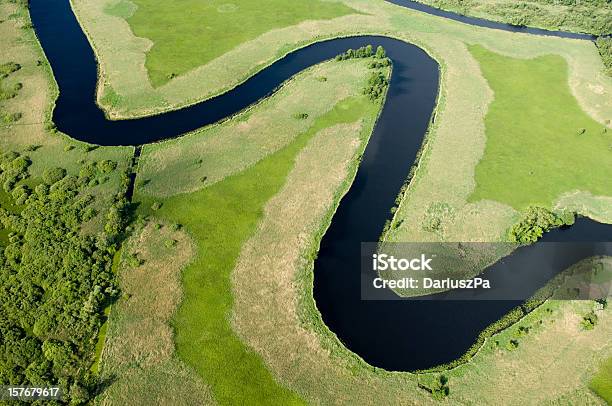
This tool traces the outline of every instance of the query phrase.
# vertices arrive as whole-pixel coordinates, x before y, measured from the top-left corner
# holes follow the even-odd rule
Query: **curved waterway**
[[[342,200],[322,241],[315,267],[314,296],[324,321],[346,346],[371,364],[390,370],[409,370],[422,369],[448,362],[461,356],[474,342],[480,331],[521,302],[513,301],[473,301],[465,300],[443,301],[361,301],[360,296],[360,243],[377,240],[389,215],[389,210],[415,159],[430,121],[438,90],[439,71],[437,63],[418,47],[390,38],[375,36],[362,36],[323,41],[295,51],[252,77],[240,86],[220,96],[183,109],[145,118],[118,121],[108,120],[95,102],[97,65],[94,54],[72,11],[68,0],[30,0],[30,11],[35,30],[50,63],[60,91],[52,117],[59,130],[76,139],[102,145],[140,145],[174,137],[226,118],[268,95],[286,80],[308,67],[331,58],[349,48],[355,48],[368,44],[384,46],[394,66],[386,102],[369,142],[352,186]],[[549,233],[545,239],[608,241],[612,227],[581,218],[574,227]],[[594,252],[586,250],[573,260]],[[537,243],[530,250],[542,251]]]

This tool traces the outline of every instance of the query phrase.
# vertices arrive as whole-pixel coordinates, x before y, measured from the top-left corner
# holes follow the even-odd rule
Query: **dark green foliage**
[[[158,202],[154,202],[151,206],[151,209],[154,210],[159,210],[161,208],[162,204],[163,203]]]
[[[9,99],[13,98],[17,96],[19,89],[20,91],[23,87],[24,86],[20,83],[16,83],[11,86],[10,85],[7,89],[0,81],[0,101]]]
[[[308,113],[301,112],[303,113],[296,113],[292,116],[296,119],[307,119],[309,115],[308,116]]]
[[[18,113],[13,113],[5,112],[0,110],[0,122],[6,124],[11,124],[21,119],[22,115],[21,113],[17,112]]]
[[[28,157],[25,157],[15,152],[8,152],[0,155],[0,183],[1,181],[5,192],[11,192],[16,183],[28,177],[27,169],[31,163]]]
[[[49,185],[52,185],[64,178],[66,175],[66,170],[62,168],[48,168],[43,171],[42,178],[43,182],[44,182]]]
[[[596,325],[598,321],[598,318],[596,314],[592,311],[590,313],[586,314],[583,318],[581,322],[582,327],[586,330],[592,330]]]
[[[17,83],[7,86],[2,79],[6,78],[12,73],[20,69],[21,67],[20,65],[14,62],[9,62],[0,65],[0,101],[10,99],[16,97],[19,91],[24,86],[20,83]],[[3,113],[2,121],[7,122],[12,122],[17,120],[9,121],[11,117],[8,117],[6,113]]]
[[[344,53],[340,54],[336,56],[335,60],[339,61],[358,58],[368,58],[373,56],[374,54],[372,45],[366,45],[368,46],[358,48],[357,50],[349,49]]]
[[[14,62],[7,62],[9,63],[0,64],[0,79],[5,78],[10,74],[14,72],[19,70],[21,67],[20,65]]]
[[[509,234],[510,241],[522,244],[527,244],[535,242],[548,230],[565,225],[570,225],[574,223],[575,219],[575,215],[569,212],[561,213],[554,213],[542,207],[529,207],[522,215],[518,223],[511,227]]]
[[[136,253],[130,253],[126,258],[127,265],[131,268],[135,268],[143,264],[145,262],[141,259],[140,259]]]
[[[510,339],[512,340],[509,340],[506,346],[506,348],[510,351],[515,350],[519,345],[519,341],[515,339]]]
[[[432,377],[426,378],[430,381],[427,383],[419,383],[419,387],[425,390],[431,394],[434,399],[438,400],[442,400],[447,397],[450,393],[448,382],[448,377],[442,374],[436,378]]]
[[[601,37],[596,40],[596,44],[599,52],[601,56],[607,75],[612,76],[612,37],[607,37],[605,38]]]
[[[81,224],[95,216],[95,210],[91,207],[94,200],[79,177],[67,174],[60,168],[46,171],[44,184],[30,180],[28,172],[30,160],[15,151],[0,155],[0,177],[13,204],[4,204],[0,209],[0,225],[10,232],[9,241],[0,250],[0,385],[37,386],[61,386],[64,403],[77,404],[86,402],[93,396],[97,383],[89,368],[92,362],[98,331],[104,319],[103,310],[118,294],[111,268],[112,258],[116,250],[115,244],[124,225],[125,205],[120,193],[106,217],[106,231],[95,236],[81,232]],[[28,185],[22,183],[28,178]]]
[[[115,170],[117,166],[117,163],[113,161],[109,160],[105,160],[104,161],[100,161],[97,165],[100,171],[105,174],[111,172]]]
[[[392,61],[388,58],[383,58],[381,59],[372,61],[368,66],[368,68],[372,69],[376,69],[390,66]]]
[[[376,50],[376,52],[375,57],[378,59],[385,59],[386,57],[386,53],[385,49],[381,46],[378,46]]]
[[[381,71],[371,72],[367,85],[363,90],[363,93],[369,96],[370,99],[374,101],[384,94],[384,92],[389,83],[387,78]]]

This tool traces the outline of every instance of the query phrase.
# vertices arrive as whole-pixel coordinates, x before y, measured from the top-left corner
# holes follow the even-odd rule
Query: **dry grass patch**
[[[122,296],[112,309],[105,346],[101,362],[101,377],[108,385],[98,400],[100,404],[208,404],[212,402],[209,392],[198,376],[175,357],[173,335],[170,321],[182,298],[180,276],[181,270],[191,259],[194,254],[193,243],[184,231],[172,231],[170,225],[164,224],[158,229],[157,223],[149,222],[126,243],[123,249],[119,275]]]
[[[265,207],[263,220],[254,236],[245,244],[232,276],[235,301],[233,313],[233,326],[244,341],[261,355],[278,380],[292,388],[313,404],[397,404],[424,404],[431,400],[424,392],[417,389],[416,384],[409,375],[372,373],[372,367],[354,366],[354,357],[344,359],[330,356],[330,348],[321,345],[319,334],[307,328],[300,319],[299,299],[302,283],[296,281],[297,271],[312,264],[302,255],[319,241],[312,240],[329,220],[341,196],[347,189],[356,169],[354,159],[365,145],[357,134],[368,135],[372,124],[355,123],[331,128],[318,134],[299,155],[283,189]]]

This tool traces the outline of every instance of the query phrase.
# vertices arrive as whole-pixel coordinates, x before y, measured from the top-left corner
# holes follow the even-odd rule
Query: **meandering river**
[[[174,137],[229,117],[270,94],[287,79],[308,67],[331,58],[347,49],[371,44],[384,46],[394,67],[386,102],[370,140],[351,188],[343,198],[323,239],[315,268],[314,296],[324,321],[346,346],[373,365],[390,370],[409,370],[422,369],[448,362],[461,356],[474,342],[480,331],[521,302],[513,301],[419,301],[361,301],[360,296],[360,242],[378,240],[400,187],[408,175],[427,130],[438,93],[439,71],[437,63],[420,48],[398,40],[379,36],[361,36],[324,41],[296,50],[225,94],[189,107],[149,117],[130,120],[109,121],[96,103],[97,64],[94,53],[73,13],[68,0],[30,0],[30,11],[35,30],[50,63],[60,92],[52,118],[59,130],[76,139],[100,145],[140,145]],[[550,232],[545,240],[609,241],[612,227],[581,218],[572,228]],[[586,39],[593,39],[582,34],[560,33],[515,27],[456,15],[403,0],[392,0],[393,3],[480,26],[539,34]],[[529,248],[548,255],[536,245]]]

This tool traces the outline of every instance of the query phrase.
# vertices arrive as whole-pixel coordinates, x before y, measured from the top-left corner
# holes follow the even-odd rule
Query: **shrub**
[[[339,61],[358,58],[364,58],[373,57],[374,53],[372,45],[366,45],[368,46],[361,47],[356,50],[349,49],[344,53],[337,55],[335,59]]]
[[[509,238],[511,242],[516,242],[522,244],[527,244],[535,242],[542,236],[544,232],[556,227],[573,224],[575,217],[574,213],[568,212],[560,213],[556,214],[542,207],[529,207],[522,215],[518,223],[511,227],[509,234]]]
[[[66,176],[66,170],[62,168],[57,167],[55,168],[48,168],[43,171],[42,178],[45,183],[49,185],[55,184],[57,182],[62,179]]]
[[[115,170],[117,166],[117,163],[113,161],[109,160],[103,160],[105,161],[100,161],[97,165],[99,166],[98,167],[102,173],[109,173]]]
[[[601,37],[596,40],[596,44],[604,65],[606,74],[612,77],[612,37]]]
[[[372,72],[368,80],[367,86],[363,89],[363,93],[369,96],[370,100],[375,100],[379,98],[383,94],[385,89],[388,85],[388,81],[384,74],[379,71],[375,71],[377,72]]]
[[[582,317],[582,319],[581,324],[584,330],[592,330],[596,325],[598,321],[598,318],[596,314],[592,311]]]

